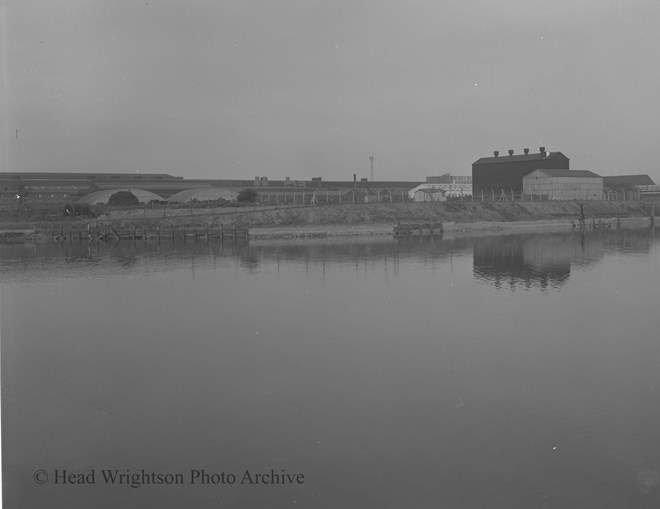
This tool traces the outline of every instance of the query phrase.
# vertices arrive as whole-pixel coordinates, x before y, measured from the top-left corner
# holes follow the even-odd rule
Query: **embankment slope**
[[[294,207],[238,212],[232,216],[234,220],[253,226],[337,225],[352,225],[386,223],[393,223],[397,221],[428,220],[459,223],[525,221],[564,219],[579,219],[581,214],[579,202],[500,202],[490,203],[454,201],[434,203],[355,204],[327,206]],[[616,202],[594,201],[582,203],[585,219],[599,218],[628,217],[648,217],[651,212],[651,202]]]

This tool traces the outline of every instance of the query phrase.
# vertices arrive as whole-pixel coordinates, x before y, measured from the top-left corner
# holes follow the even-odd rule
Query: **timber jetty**
[[[397,222],[394,227],[393,232],[393,236],[423,236],[442,235],[443,231],[443,222],[435,222],[427,221],[425,222]]]

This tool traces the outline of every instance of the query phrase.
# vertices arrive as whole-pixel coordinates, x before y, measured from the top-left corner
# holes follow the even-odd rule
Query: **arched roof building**
[[[140,189],[130,188],[125,189],[109,189],[96,191],[80,198],[76,203],[81,204],[97,205],[102,204],[107,204],[111,197],[115,194],[121,192],[128,192],[134,195],[140,203],[148,203],[153,200],[160,201],[164,199],[162,197],[152,192]]]
[[[184,203],[192,201],[203,202],[215,201],[220,199],[227,200],[231,200],[235,199],[239,190],[217,187],[209,187],[211,188],[192,189],[181,191],[169,197],[167,201],[171,203]]]

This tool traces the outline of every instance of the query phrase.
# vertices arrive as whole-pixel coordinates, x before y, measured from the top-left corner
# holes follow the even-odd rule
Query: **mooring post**
[[[655,225],[655,203],[654,201],[651,205],[651,215],[650,220],[652,229]]]

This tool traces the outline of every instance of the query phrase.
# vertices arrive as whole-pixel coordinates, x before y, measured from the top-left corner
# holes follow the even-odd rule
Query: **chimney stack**
[[[529,148],[524,148],[523,150],[525,155],[529,154]]]
[[[499,155],[499,151],[494,151],[494,157],[498,157]]]
[[[508,152],[509,156],[512,156],[514,154],[514,150],[513,149],[509,149]]]
[[[541,154],[545,155],[546,151],[545,147],[543,146],[542,145],[539,149]]]

